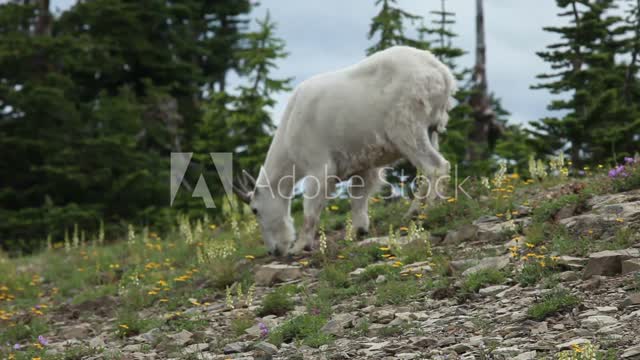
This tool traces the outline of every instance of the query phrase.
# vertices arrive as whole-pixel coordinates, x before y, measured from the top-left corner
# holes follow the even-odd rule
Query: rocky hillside
[[[612,179],[596,174],[576,181],[564,179],[534,183],[511,176],[486,189],[476,188],[477,200],[452,199],[424,211],[407,224],[400,218],[407,205],[402,201],[386,202],[373,199],[374,238],[354,239],[342,202],[328,206],[318,252],[293,259],[275,259],[265,255],[254,224],[247,217],[231,216],[229,223],[181,219],[174,232],[164,236],[131,227],[128,240],[105,246],[98,233],[95,241],[82,241],[77,234],[37,256],[0,260],[0,357],[10,359],[570,359],[640,359],[640,190],[632,179]]]

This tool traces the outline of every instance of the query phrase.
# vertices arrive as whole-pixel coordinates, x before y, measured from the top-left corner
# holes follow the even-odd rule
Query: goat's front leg
[[[349,190],[349,194],[351,198],[352,216],[353,226],[356,231],[357,236],[365,236],[369,231],[368,200],[369,197],[375,190],[381,182],[384,175],[382,169],[375,168],[355,175],[351,179],[351,185]]]
[[[427,129],[417,128],[418,137],[398,139],[396,145],[407,159],[418,169],[421,170],[427,181],[426,183],[419,187],[409,210],[404,217],[414,216],[422,205],[422,200],[426,199],[428,203],[433,203],[440,193],[437,188],[440,184],[445,176],[448,176],[450,171],[450,164],[440,153],[437,149],[438,145],[438,137],[436,132],[430,134]]]
[[[304,184],[304,197],[303,201],[304,213],[304,221],[299,237],[289,250],[289,254],[298,254],[304,250],[309,251],[317,247],[315,243],[315,237],[321,213],[327,201],[328,196],[335,190],[335,182],[331,179],[326,179],[324,175],[320,176],[312,176],[305,177]]]

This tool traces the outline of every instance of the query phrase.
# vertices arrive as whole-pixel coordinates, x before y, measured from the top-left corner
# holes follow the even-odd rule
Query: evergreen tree
[[[234,152],[234,167],[237,171],[244,170],[256,175],[263,162],[271,142],[271,137],[275,128],[269,109],[275,105],[274,95],[280,92],[289,90],[290,79],[275,79],[270,74],[277,66],[276,61],[287,56],[284,41],[275,36],[276,25],[267,13],[266,18],[257,21],[258,27],[257,31],[243,34],[242,48],[236,54],[239,64],[239,74],[246,80],[246,84],[239,86],[236,94],[221,92],[213,94],[203,121],[198,130],[198,140],[195,147],[207,153],[213,151]]]
[[[367,56],[396,45],[405,45],[424,49],[428,48],[428,43],[417,39],[411,38],[406,35],[406,22],[412,23],[422,18],[418,15],[412,14],[403,10],[396,6],[397,0],[376,0],[375,6],[381,6],[379,13],[372,19],[368,36],[369,40],[373,39],[377,34],[379,38],[376,43],[366,50]]]
[[[586,162],[601,162],[623,153],[628,154],[633,141],[634,125],[637,130],[637,112],[625,100],[625,79],[629,67],[617,63],[616,57],[625,46],[620,38],[627,30],[621,23],[621,18],[610,13],[615,7],[615,0],[557,0],[558,7],[566,10],[559,15],[571,19],[569,25],[558,27],[546,27],[545,30],[560,35],[562,41],[549,46],[547,51],[537,53],[541,58],[549,63],[556,73],[539,75],[538,78],[547,82],[533,86],[534,89],[548,89],[554,94],[568,94],[568,98],[553,100],[548,109],[567,112],[563,117],[546,118],[533,123],[534,133],[541,143],[546,145],[545,152],[564,151],[566,142],[570,143],[569,153],[574,165],[579,165]]]
[[[236,56],[243,42],[233,32],[242,27],[241,15],[249,12],[249,3],[236,1],[196,2],[169,2],[154,0],[99,0],[78,3],[57,18],[51,17],[46,0],[10,2],[0,5],[0,114],[0,150],[7,156],[0,166],[0,219],[0,246],[34,250],[33,244],[51,233],[55,239],[75,223],[88,230],[96,228],[103,217],[110,224],[129,222],[147,222],[161,227],[167,208],[169,152],[192,150],[191,137],[201,117],[202,90],[225,83],[221,74],[239,66],[241,59]],[[214,46],[218,40],[226,45]],[[217,26],[226,29],[213,32]]]

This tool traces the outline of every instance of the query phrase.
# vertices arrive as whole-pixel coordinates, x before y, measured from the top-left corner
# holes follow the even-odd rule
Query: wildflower
[[[540,261],[539,264],[541,267],[545,267],[546,265],[545,261]]]
[[[125,324],[122,324],[118,326],[121,328],[127,330],[129,329],[129,326]]]
[[[450,198],[448,199],[447,200],[448,203],[453,203],[457,201],[456,198]]]
[[[505,215],[502,213],[498,213],[497,212],[496,217],[502,217]]]
[[[16,350],[20,350],[22,346],[18,343],[17,343],[13,345],[13,349]]]
[[[382,254],[382,257],[387,258],[388,258],[392,255],[388,254]]]
[[[399,261],[397,261],[393,263],[392,266],[393,267],[399,267],[403,265],[403,263]]]
[[[335,205],[331,205],[333,206],[330,206],[330,210],[333,211],[337,211],[339,210],[339,206]]]
[[[390,249],[391,248],[384,246],[386,247],[380,247],[379,250],[384,251],[389,251]]]
[[[319,233],[320,233],[319,240],[319,249],[322,255],[325,255],[327,251],[327,239],[325,231],[323,226],[320,226]]]
[[[149,290],[147,294],[150,295],[157,295],[158,293],[157,291],[151,290],[150,292]]]
[[[421,273],[417,273],[415,274],[414,274],[416,278],[422,278],[423,276],[423,274]]]
[[[398,229],[401,231],[405,231],[405,232],[409,231],[409,228],[405,226],[403,226]]]
[[[260,333],[261,337],[265,337],[269,334],[269,330],[267,326],[262,322],[261,321],[258,325],[260,330]]]
[[[526,246],[529,248],[534,248],[535,246],[534,244],[530,243],[526,243]]]
[[[616,218],[615,221],[619,223],[623,223],[624,221],[624,219],[622,218]]]
[[[217,227],[217,225],[215,224],[210,224],[209,227],[211,230],[215,230]]]
[[[309,265],[309,261],[305,260],[302,260],[298,261],[298,263],[304,266],[305,266]]]
[[[164,287],[168,286],[168,283],[166,281],[162,280],[159,280],[156,282],[159,286]]]
[[[625,170],[625,166],[624,165],[620,165],[613,169],[612,169],[608,172],[608,176],[611,178],[622,177],[627,177],[628,175]]]
[[[202,304],[200,303],[195,299],[191,298],[190,297],[189,302],[194,305],[199,306]]]
[[[255,258],[255,256],[251,255],[247,255],[246,254],[245,259],[250,260],[254,260]]]
[[[41,360],[41,358],[39,357],[33,357],[32,360]]]
[[[343,255],[338,255],[337,258],[340,259],[345,259],[345,256]]]
[[[630,165],[634,163],[634,158],[630,157],[625,157],[624,160],[625,164]]]
[[[423,220],[427,219],[427,215],[423,213],[422,213],[418,215],[418,219]]]
[[[159,299],[159,302],[164,303],[168,302],[169,300],[165,298],[161,298],[163,299]]]

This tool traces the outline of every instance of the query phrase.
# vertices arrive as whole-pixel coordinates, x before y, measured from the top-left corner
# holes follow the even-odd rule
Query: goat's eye
[[[256,208],[252,208],[252,211],[254,215],[257,215],[258,214],[258,210]]]

